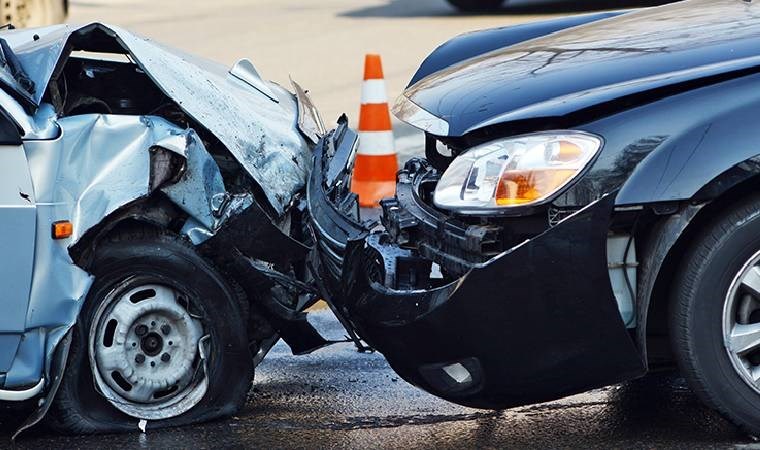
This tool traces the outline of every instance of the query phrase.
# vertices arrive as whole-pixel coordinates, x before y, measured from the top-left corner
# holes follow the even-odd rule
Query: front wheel
[[[447,0],[450,4],[459,10],[465,12],[493,12],[499,10],[501,6],[505,3],[505,0]]]
[[[248,350],[245,323],[237,296],[220,274],[180,238],[154,230],[139,228],[120,233],[98,246],[92,267],[95,280],[76,325],[70,354],[63,380],[51,410],[50,423],[59,430],[77,433],[85,433],[136,429],[139,420],[146,420],[150,428],[198,422],[234,413],[244,400],[253,375],[252,358]]]
[[[723,213],[695,239],[673,287],[671,310],[671,338],[675,355],[682,373],[698,396],[706,403],[751,434],[760,434],[760,197],[755,196]]]

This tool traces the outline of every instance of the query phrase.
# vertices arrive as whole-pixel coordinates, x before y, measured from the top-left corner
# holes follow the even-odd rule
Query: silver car
[[[323,133],[321,122],[306,93],[294,82],[291,91],[261,79],[250,60],[242,59],[229,68],[172,50],[116,27],[96,23],[80,27],[62,26],[0,32],[0,169],[0,248],[6,260],[0,269],[0,284],[4,287],[0,320],[0,401],[40,398],[39,409],[21,428],[27,428],[46,416],[52,427],[69,432],[98,432],[184,424],[231,414],[241,405],[252,381],[254,367],[278,337],[285,339],[298,354],[326,344],[299,313],[318,297],[293,284],[294,274],[308,278],[307,258],[309,247],[298,240],[304,229],[303,191],[311,163],[311,149]]]

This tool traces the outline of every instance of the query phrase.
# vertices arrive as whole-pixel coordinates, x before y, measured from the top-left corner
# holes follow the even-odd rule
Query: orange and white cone
[[[380,55],[368,54],[365,58],[364,79],[362,89],[358,131],[359,137],[359,143],[352,182],[352,191],[358,194],[360,207],[375,207],[382,198],[394,195],[398,166],[383,74]]]

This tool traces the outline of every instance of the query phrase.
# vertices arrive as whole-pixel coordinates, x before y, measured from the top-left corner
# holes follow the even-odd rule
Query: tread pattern
[[[699,363],[699,351],[694,344],[695,334],[704,331],[693,324],[694,311],[700,306],[695,301],[698,295],[700,281],[708,269],[706,262],[711,261],[719,250],[731,239],[734,231],[760,218],[760,196],[754,196],[746,201],[729,209],[697,236],[683,260],[684,264],[679,269],[671,293],[670,318],[669,316],[671,342],[679,369],[695,394],[705,403],[733,422],[749,434],[757,434],[760,429],[760,423],[756,424],[749,423],[735,413],[718,392],[714,391]]]

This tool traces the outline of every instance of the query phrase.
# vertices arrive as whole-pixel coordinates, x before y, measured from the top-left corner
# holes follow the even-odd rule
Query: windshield
[[[36,106],[32,96],[35,90],[35,86],[33,82],[24,71],[17,57],[4,38],[0,38],[0,82],[5,87],[10,89],[9,93],[21,103],[26,108],[33,108]]]

